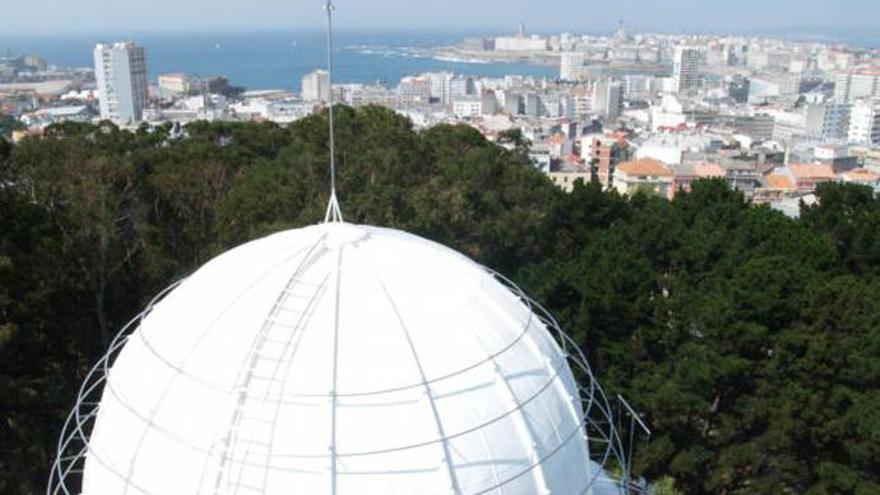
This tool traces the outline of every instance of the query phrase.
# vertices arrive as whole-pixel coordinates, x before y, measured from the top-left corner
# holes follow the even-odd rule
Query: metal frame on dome
[[[545,328],[552,334],[568,366],[575,374],[579,397],[569,397],[573,401],[580,400],[582,413],[573,432],[560,432],[560,443],[541,457],[532,451],[532,463],[525,469],[499,480],[493,485],[472,493],[454,489],[453,493],[463,495],[500,493],[504,486],[530,474],[573,441],[585,441],[592,450],[590,458],[603,468],[593,473],[579,494],[588,494],[597,483],[612,483],[620,493],[640,492],[642,488],[629,481],[629,460],[609,398],[595,377],[583,351],[560,327],[551,314],[509,279],[490,269],[484,269],[502,284],[527,307],[529,317],[522,325],[522,332],[512,341],[482,361],[438,377],[423,377],[421,382],[391,389],[351,393],[309,394],[286,394],[268,397],[279,404],[296,399],[376,396],[418,387],[429,389],[431,384],[452,378],[496,359],[513,347],[531,330]],[[134,332],[162,299],[179,285],[181,281],[167,288],[152,300],[145,310],[123,327],[111,344],[108,351],[89,372],[78,392],[76,404],[66,420],[56,451],[56,457],[51,469],[46,495],[79,495],[86,458],[92,458],[118,477],[135,492],[147,495],[168,495],[153,493],[135,485],[126,473],[117,472],[90,448],[89,439],[105,389],[114,394],[112,382],[108,380],[113,362]],[[318,458],[337,459],[384,454],[418,448],[433,444],[446,444],[456,438],[477,432],[509,416],[523,413],[524,408],[558,380],[565,369],[561,365],[548,370],[550,380],[529,397],[513,398],[514,408],[490,420],[462,431],[445,432],[433,440],[378,450],[354,452],[339,452],[333,447],[329,452],[278,455],[286,460],[300,458]],[[199,450],[207,456],[211,455],[210,449],[194,445],[187,445],[180,432],[157,431],[190,448]],[[629,406],[621,399],[632,419],[647,430]],[[610,467],[623,472],[622,476],[611,479]],[[210,386],[206,379],[189,376],[203,385]],[[255,466],[271,471],[270,459],[267,465]],[[247,459],[231,460],[240,464],[247,464]],[[173,366],[169,360],[161,359],[166,366]],[[184,370],[175,367],[175,372],[183,374]],[[345,472],[336,473],[334,468],[333,478]],[[540,325],[532,324],[535,317]],[[141,417],[145,423],[150,419]]]

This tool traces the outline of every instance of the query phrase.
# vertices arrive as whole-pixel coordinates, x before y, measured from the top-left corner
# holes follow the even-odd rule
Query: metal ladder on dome
[[[236,411],[237,420],[230,431],[235,435],[230,447],[231,452],[245,452],[243,459],[238,460],[237,473],[229,486],[231,494],[264,493],[271,462],[275,426],[288,372],[320,294],[326,286],[327,276],[318,284],[305,282],[294,277],[282,293],[266,321],[252,351],[241,392],[241,398]]]
[[[224,444],[223,454],[213,494],[261,494],[265,492],[272,454],[274,431],[289,369],[298,349],[305,329],[314,313],[316,304],[327,285],[329,272],[312,281],[304,279],[305,266],[322,253],[315,251],[323,236],[305,257],[274,303],[251,347],[237,387],[239,396]],[[230,454],[244,452],[244,458],[229,459]]]

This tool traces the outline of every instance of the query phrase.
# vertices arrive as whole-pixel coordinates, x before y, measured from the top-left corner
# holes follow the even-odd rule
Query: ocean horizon
[[[150,82],[155,83],[159,74],[179,72],[197,76],[227,76],[232,84],[254,90],[277,89],[300,91],[302,75],[326,66],[326,35],[318,31],[295,32],[269,31],[255,32],[149,33],[121,36],[77,34],[64,36],[0,38],[0,51],[18,55],[33,54],[46,58],[50,64],[62,67],[92,67],[92,51],[96,43],[128,40],[145,47]],[[482,63],[436,59],[424,53],[426,49],[454,44],[469,33],[415,33],[339,32],[335,41],[334,79],[336,83],[364,83],[385,82],[394,86],[404,76],[430,71],[446,70],[465,75],[497,77],[513,74],[541,77],[556,77],[559,68],[525,63]]]
[[[132,41],[146,47],[149,82],[156,83],[159,74],[180,72],[202,77],[222,75],[228,77],[231,83],[252,90],[278,89],[300,91],[302,75],[326,66],[326,34],[316,30],[282,31],[148,32],[137,34],[88,34],[8,36],[0,35],[0,54],[39,55],[58,67],[92,67],[92,51],[96,43],[124,40]],[[558,75],[558,67],[520,62],[479,62],[459,60],[441,60],[424,53],[427,49],[455,44],[468,36],[489,36],[501,34],[497,32],[456,31],[430,32],[412,30],[395,32],[375,31],[339,31],[336,37],[334,77],[336,83],[366,83],[383,82],[394,86],[402,77],[424,72],[445,70],[465,75],[495,77],[518,75],[553,78]],[[775,34],[768,32],[751,32],[751,36],[773,36],[794,41],[812,41],[855,45],[867,47],[880,47],[880,34],[873,30],[828,31],[803,28],[792,28]],[[609,34],[602,32],[591,32],[586,34]]]

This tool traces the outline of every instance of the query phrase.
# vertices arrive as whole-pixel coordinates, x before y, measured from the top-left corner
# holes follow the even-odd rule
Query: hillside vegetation
[[[403,229],[453,247],[512,278],[557,316],[562,326],[582,345],[609,393],[627,396],[655,433],[650,441],[637,443],[635,470],[651,480],[662,479],[684,494],[880,494],[880,201],[866,188],[828,184],[819,190],[820,201],[795,221],[766,207],[754,207],[720,181],[701,182],[672,201],[640,194],[628,199],[585,184],[566,195],[528,163],[522,143],[511,151],[486,141],[476,130],[463,126],[441,126],[417,133],[408,120],[381,108],[338,109],[339,189],[345,220]],[[328,195],[327,125],[324,116],[312,116],[284,128],[270,123],[194,123],[182,135],[172,126],[130,133],[109,125],[57,125],[12,147],[0,139],[0,476],[0,494],[43,494],[57,436],[89,365],[102,354],[113,334],[160,290],[226,249],[273,232],[312,224],[322,219]]]

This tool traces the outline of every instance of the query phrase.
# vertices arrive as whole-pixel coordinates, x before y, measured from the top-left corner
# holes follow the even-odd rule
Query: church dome
[[[53,477],[66,494],[68,473],[80,469],[83,495],[151,494],[155,495],[408,494],[543,494],[618,493],[616,485],[590,457],[590,415],[608,410],[587,368],[574,368],[589,386],[582,394],[572,370],[571,351],[554,322],[512,284],[453,250],[401,231],[340,223],[327,223],[277,234],[240,246],[210,261],[152,305],[118,339],[83,387],[78,407],[66,426],[67,440],[59,447],[59,459],[79,439],[85,446],[78,469],[57,461]],[[608,455],[613,434],[599,447]]]

